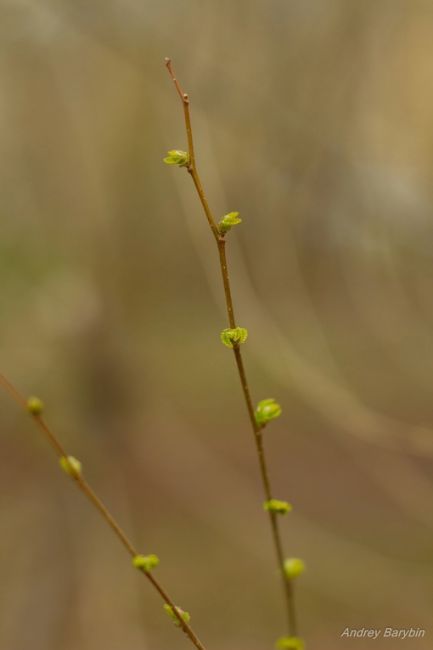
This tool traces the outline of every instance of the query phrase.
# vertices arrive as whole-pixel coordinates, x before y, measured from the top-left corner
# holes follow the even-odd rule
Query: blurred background
[[[245,357],[255,400],[273,396],[284,405],[283,416],[265,432],[276,495],[294,502],[294,512],[282,521],[287,554],[303,557],[309,569],[295,587],[300,626],[310,649],[351,648],[353,641],[339,638],[345,627],[421,627],[427,637],[406,643],[416,649],[431,648],[433,599],[432,500],[433,426],[433,252],[433,4],[422,0],[274,0],[270,1],[4,0],[0,1],[0,248],[1,370],[25,395],[38,394],[46,403],[48,421],[72,454],[83,460],[87,477],[144,553],[156,552],[162,561],[157,575],[179,605],[190,611],[195,629],[210,650],[271,649],[276,637],[285,633],[283,608],[251,436],[232,356],[218,341],[226,320],[215,247],[187,173],[161,163],[167,149],[186,147],[181,107],[164,67],[163,58],[171,55],[178,75],[191,97],[199,169],[216,215],[239,210],[244,222],[230,234],[229,255],[238,322],[250,331]],[[47,443],[6,394],[1,393],[0,650],[135,650],[191,647],[167,619],[157,595],[131,567],[122,547],[71,483],[61,476]],[[395,641],[380,638],[375,648],[394,648]]]

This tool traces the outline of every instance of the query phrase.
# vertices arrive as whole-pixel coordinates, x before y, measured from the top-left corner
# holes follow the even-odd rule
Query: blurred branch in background
[[[132,559],[132,565],[145,576],[163,600],[164,609],[168,612],[173,621],[185,634],[193,645],[199,650],[206,650],[198,638],[189,624],[189,615],[177,607],[160,583],[154,576],[152,572],[159,564],[159,559],[155,554],[143,555],[138,552],[122,528],[83,476],[81,461],[68,454],[53,430],[49,427],[43,414],[45,404],[37,397],[31,397],[26,400],[4,376],[0,374],[0,384],[2,389],[22,408],[31,414],[33,421],[53,450],[57,457],[60,467],[73,481],[77,487],[96,510],[123,546]]]

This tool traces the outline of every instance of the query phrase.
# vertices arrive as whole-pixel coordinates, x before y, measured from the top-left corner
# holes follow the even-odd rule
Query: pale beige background
[[[50,422],[73,453],[84,460],[87,475],[144,552],[157,552],[163,561],[158,574],[179,604],[191,611],[195,626],[211,650],[269,650],[283,628],[283,614],[250,434],[230,353],[218,341],[225,319],[214,247],[187,175],[160,162],[167,148],[186,147],[181,112],[162,62],[169,54],[191,95],[200,167],[217,215],[239,209],[245,222],[231,235],[230,257],[239,322],[251,331],[245,356],[256,399],[274,396],[284,405],[284,415],[266,434],[276,493],[293,501],[296,510],[283,524],[287,552],[304,558],[309,568],[296,590],[300,624],[312,650],[351,649],[356,643],[338,638],[345,626],[430,627],[429,638],[404,643],[415,650],[431,648],[432,638],[433,274],[433,3],[421,0],[203,0],[150,2],[145,0],[3,0],[0,4],[0,313],[1,369],[24,391],[45,398]],[[26,417],[3,395],[0,399],[1,464],[0,481],[0,650],[152,650],[189,647],[186,640],[169,624],[153,591],[132,569],[119,544],[56,468],[55,460]],[[395,648],[396,641],[377,640],[375,649]]]

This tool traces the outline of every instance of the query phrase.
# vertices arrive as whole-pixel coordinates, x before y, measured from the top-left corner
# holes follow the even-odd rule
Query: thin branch
[[[165,62],[166,66],[174,84],[183,106],[186,130],[187,134],[189,155],[190,157],[190,165],[193,169],[195,166],[195,157],[193,140],[191,122],[189,107],[189,97],[187,93],[183,91],[179,83],[174,74],[171,60],[166,57]]]
[[[223,234],[221,234],[212,211],[208,203],[197,168],[194,148],[189,96],[182,89],[174,73],[173,67],[170,59],[166,57],[165,61],[168,71],[183,105],[185,124],[190,160],[190,164],[187,169],[192,178],[208,222],[217,245],[221,272],[224,290],[227,315],[230,328],[236,328],[236,323],[226,253],[226,241]],[[272,499],[272,492],[269,471],[262,436],[262,426],[256,422],[254,408],[248,381],[239,344],[233,344],[233,351],[254,438],[264,494],[267,502]],[[275,549],[279,571],[282,579],[286,606],[288,629],[290,635],[297,636],[297,624],[294,599],[293,584],[286,576],[284,570],[284,555],[280,528],[276,513],[269,511],[269,516],[272,538]]]
[[[132,558],[136,557],[139,553],[111,513],[80,473],[72,477],[77,487],[100,514]],[[171,598],[159,582],[150,572],[140,569],[145,576],[162,598],[171,608],[178,621],[179,626],[198,650],[207,650],[191,627],[183,618]],[[42,432],[59,459],[69,457],[62,444],[39,413],[32,413],[32,419]],[[17,403],[20,407],[28,411],[27,401],[5,376],[0,373],[0,385]]]
[[[187,169],[191,176],[210,227],[216,241],[220,240],[220,234],[216,223],[206,197],[196,165],[193,137],[190,112],[190,102],[188,94],[183,91],[174,73],[171,60],[170,58],[165,58],[165,64],[175,87],[183,106],[184,118],[188,144],[189,162]]]

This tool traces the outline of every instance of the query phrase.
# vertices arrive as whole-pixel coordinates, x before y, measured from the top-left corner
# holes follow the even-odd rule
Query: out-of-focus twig
[[[82,475],[81,469],[74,472],[74,466],[69,467],[70,461],[79,462],[68,455],[61,442],[42,416],[42,407],[33,409],[29,407],[29,403],[5,376],[0,374],[0,385],[17,403],[21,407],[30,412],[35,423],[43,433],[53,450],[59,459],[62,466],[71,477],[78,488],[96,509],[111,529],[132,558],[142,558],[120,525]],[[162,598],[165,604],[171,608],[172,618],[174,617],[178,625],[198,650],[206,650],[206,649],[182,614],[182,610],[177,607],[165,589],[152,573],[143,566],[135,565],[145,576]]]

